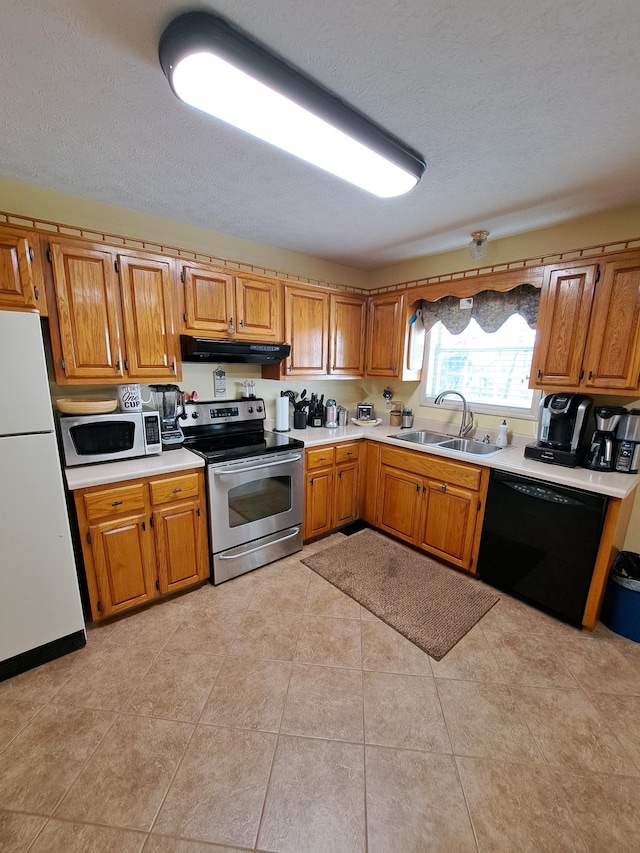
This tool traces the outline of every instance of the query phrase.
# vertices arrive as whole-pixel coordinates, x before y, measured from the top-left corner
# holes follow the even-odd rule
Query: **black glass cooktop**
[[[305,446],[302,441],[290,438],[283,434],[266,432],[254,432],[250,433],[226,435],[222,434],[207,436],[187,438],[183,446],[205,458],[208,463],[219,462],[262,455],[272,453],[285,452],[289,450],[301,449]]]

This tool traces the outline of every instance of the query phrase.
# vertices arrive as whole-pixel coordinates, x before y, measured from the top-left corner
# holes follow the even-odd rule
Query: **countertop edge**
[[[323,428],[291,429],[286,435],[303,441],[306,448],[351,440],[366,439],[420,453],[426,453],[484,467],[492,468],[564,486],[622,499],[631,494],[638,484],[640,476],[613,472],[601,473],[578,467],[569,468],[524,458],[523,447],[530,440],[523,436],[516,436],[517,442],[490,456],[475,456],[430,445],[418,445],[393,437],[390,432],[400,432],[397,428],[384,423],[374,427],[362,427],[351,425],[331,429]],[[424,429],[439,429],[432,423],[424,424],[415,423],[411,430]]]
[[[91,486],[102,485],[158,475],[173,473],[205,466],[205,460],[201,457],[184,448],[170,450],[154,456],[148,456],[94,465],[81,466],[63,469],[68,488],[72,491]]]

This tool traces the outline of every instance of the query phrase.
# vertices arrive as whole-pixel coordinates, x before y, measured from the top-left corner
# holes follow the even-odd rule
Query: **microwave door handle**
[[[260,464],[246,467],[234,466],[226,467],[228,468],[213,469],[213,473],[216,475],[227,475],[248,472],[273,467],[277,465],[281,465],[301,459],[301,454],[295,454]]]
[[[231,560],[245,557],[249,554],[256,552],[272,545],[278,544],[298,535],[300,528],[296,527],[291,530],[288,534],[272,542],[259,545],[250,549],[244,550],[240,553],[235,555],[228,555],[222,554],[218,555],[218,560]]]

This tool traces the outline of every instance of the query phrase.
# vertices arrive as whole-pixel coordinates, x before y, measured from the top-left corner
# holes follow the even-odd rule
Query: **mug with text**
[[[125,412],[142,412],[142,406],[141,388],[139,384],[118,385],[118,394],[119,410]]]

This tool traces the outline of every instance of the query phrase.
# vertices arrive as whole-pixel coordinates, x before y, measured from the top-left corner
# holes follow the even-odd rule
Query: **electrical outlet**
[[[463,298],[459,300],[459,306],[461,310],[471,310],[473,306],[473,298],[469,297],[470,298]]]

